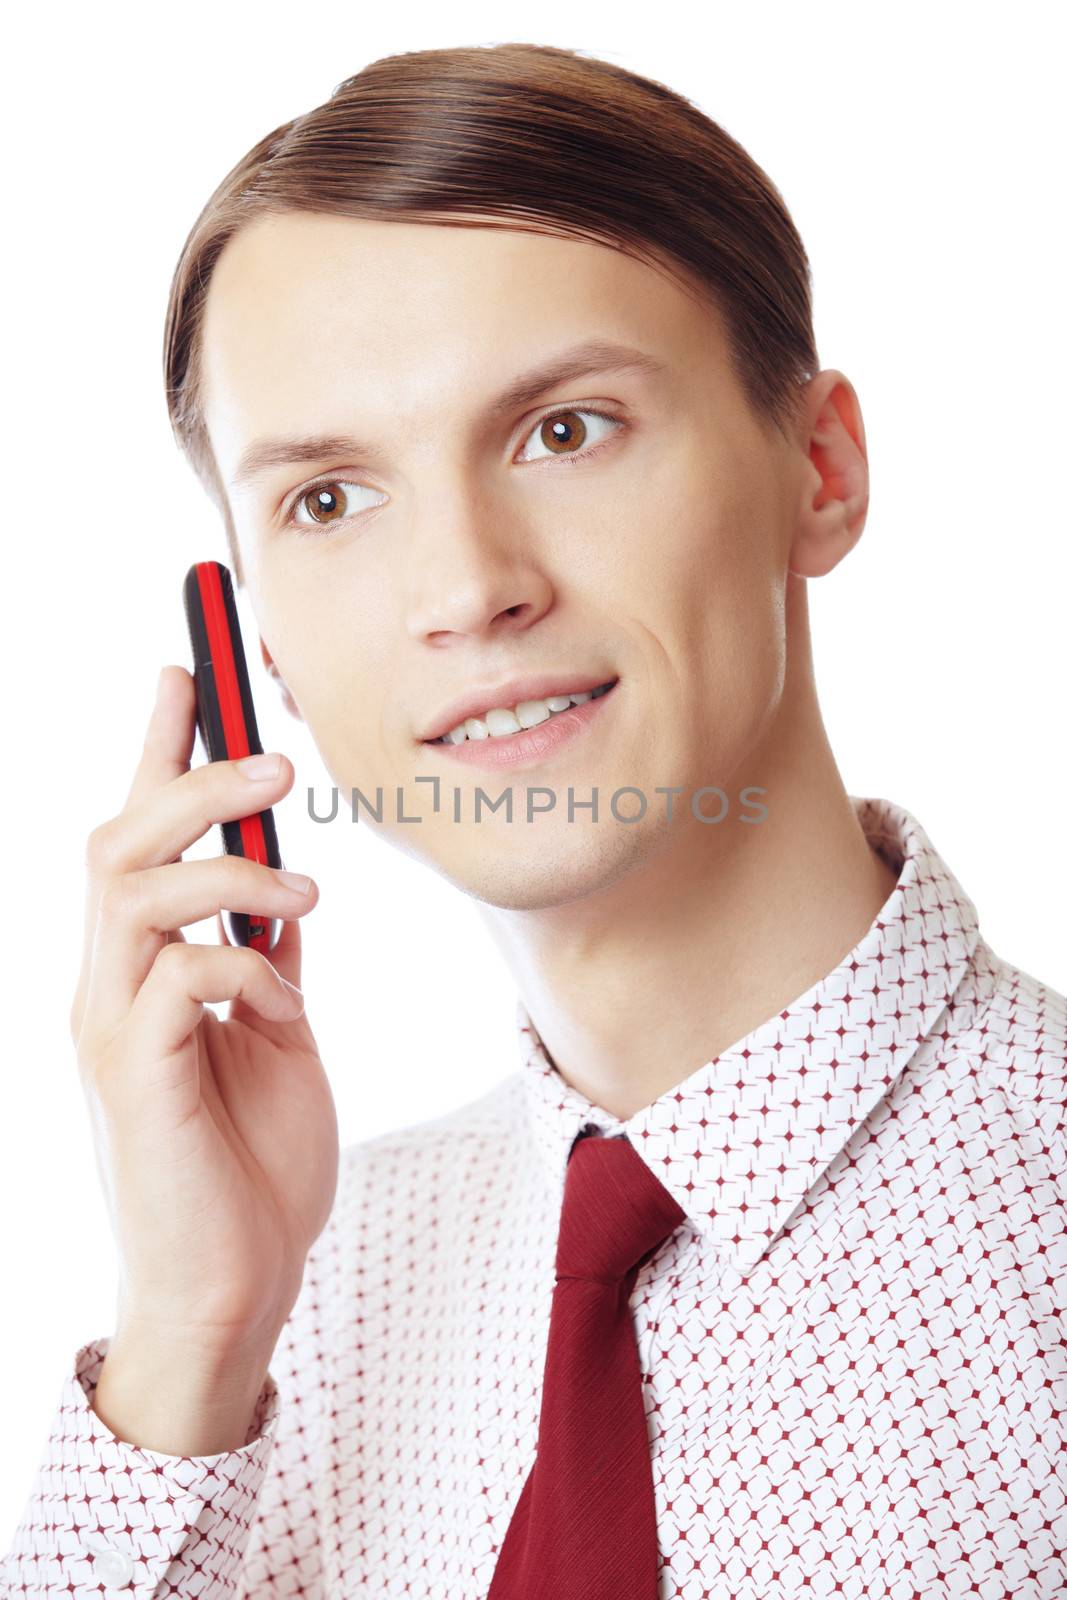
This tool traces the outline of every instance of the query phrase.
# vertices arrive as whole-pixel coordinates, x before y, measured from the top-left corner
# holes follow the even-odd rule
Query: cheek
[[[362,627],[340,592],[320,596],[307,611],[293,595],[291,608],[274,608],[274,626],[264,625],[263,632],[279,672],[299,708],[309,734],[337,781],[352,782],[353,759],[377,767],[384,736],[382,722],[390,679],[373,626]]]
[[[631,486],[625,498],[625,512],[616,524],[611,559],[605,574],[616,603],[629,602],[627,609],[698,652],[721,641],[750,637],[763,643],[777,631],[782,580],[775,567],[776,529],[780,512],[767,485],[731,471],[727,460],[690,448]]]
[[[785,678],[784,575],[777,571],[775,555],[780,511],[765,480],[731,472],[727,460],[692,451],[665,472],[657,470],[631,497],[626,520],[627,537],[618,544],[610,581],[613,614],[630,616],[652,657],[653,671],[664,670],[685,699],[687,723],[697,740],[706,740],[724,756],[739,755],[761,729],[779,701]]]
[[[782,575],[775,570],[776,537],[770,509],[757,497],[752,503],[734,508],[728,520],[717,525],[713,559],[705,565],[700,615],[693,620],[699,635],[705,693],[721,721],[733,726],[735,742],[741,745],[756,737],[778,705],[785,684],[786,640]]]
[[[300,559],[278,560],[270,570],[263,568],[263,581],[253,600],[261,630],[283,675],[296,692],[299,685],[309,706],[350,708],[361,687],[379,703],[381,683],[386,672],[392,625],[381,594],[375,592],[351,561],[324,560],[322,553],[309,552]]]

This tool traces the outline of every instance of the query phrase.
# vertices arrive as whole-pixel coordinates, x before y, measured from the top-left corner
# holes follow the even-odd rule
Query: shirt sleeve
[[[102,1337],[80,1347],[64,1383],[27,1506],[1,1570],[4,1600],[32,1600],[52,1594],[79,1600],[151,1600],[174,1593],[228,1597],[234,1592],[257,1499],[270,1462],[280,1407],[279,1390],[270,1372],[260,1393],[243,1447],[204,1457],[171,1456],[120,1441],[93,1411],[91,1402],[111,1338]]]
[[[320,1512],[315,1476],[307,1466],[327,1404],[327,1302],[338,1250],[336,1209],[309,1253],[298,1298],[279,1337],[242,1447],[202,1457],[170,1456],[119,1440],[93,1411],[91,1403],[111,1338],[102,1337],[80,1346],[66,1377],[26,1507],[7,1554],[0,1559],[0,1596],[5,1600],[178,1600],[245,1600],[299,1593],[306,1600],[321,1600]]]

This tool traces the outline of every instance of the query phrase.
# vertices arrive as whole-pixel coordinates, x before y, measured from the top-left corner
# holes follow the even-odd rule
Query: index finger
[[[193,675],[181,665],[167,664],[160,671],[157,690],[144,740],[141,756],[123,805],[124,810],[189,769],[196,735],[196,691]]]
[[[195,683],[190,673],[180,665],[165,665],[161,670],[141,757],[123,806],[123,811],[189,768],[195,734],[196,702]],[[75,1038],[79,1035],[90,973],[99,888],[87,873],[83,917],[82,962],[69,1014],[71,1028]],[[179,930],[175,938],[184,939]]]

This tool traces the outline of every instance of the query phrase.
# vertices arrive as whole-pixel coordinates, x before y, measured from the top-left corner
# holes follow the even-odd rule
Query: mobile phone
[[[184,579],[183,598],[192,649],[199,735],[208,761],[235,759],[262,752],[230,570],[218,561],[195,562]],[[269,808],[244,818],[220,822],[224,851],[278,868],[282,866],[273,811]],[[277,917],[222,910],[223,923],[231,943],[267,952],[277,944],[283,923]]]

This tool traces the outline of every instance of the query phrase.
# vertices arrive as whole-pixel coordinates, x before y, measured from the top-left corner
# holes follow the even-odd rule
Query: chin
[[[657,849],[662,839],[655,829],[607,827],[587,832],[567,847],[557,838],[553,849],[532,840],[528,851],[512,849],[456,860],[431,863],[448,881],[470,897],[505,910],[545,910],[587,899],[609,889],[643,864]]]

